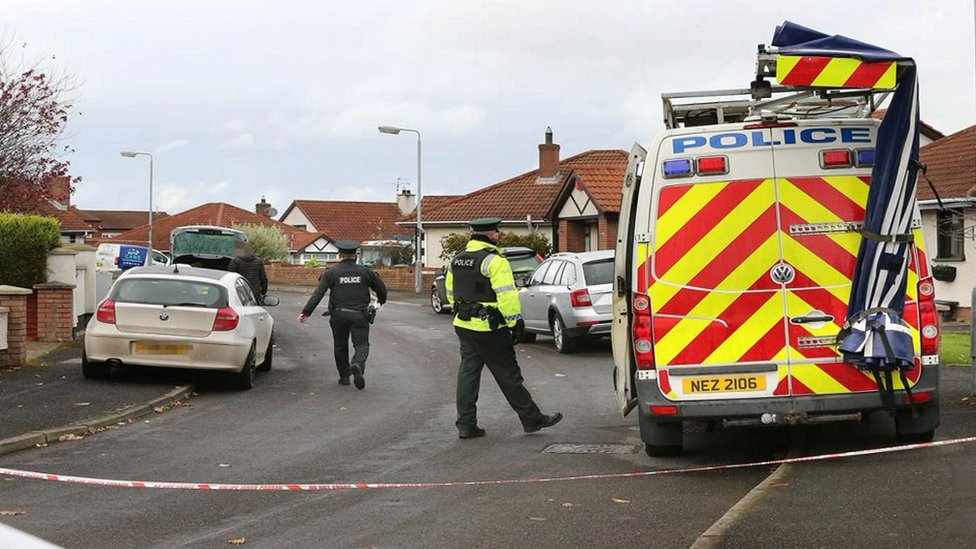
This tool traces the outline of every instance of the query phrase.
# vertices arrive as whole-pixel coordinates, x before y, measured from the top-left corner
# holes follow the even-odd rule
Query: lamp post
[[[419,130],[389,126],[379,126],[378,129],[381,133],[397,135],[401,132],[415,133],[417,136],[417,205],[416,209],[417,215],[417,228],[416,251],[415,274],[415,293],[420,294],[422,291],[422,272],[423,268],[422,251],[423,236],[422,221],[422,171],[421,134]]]
[[[153,156],[151,153],[145,152],[121,151],[121,156],[129,158],[134,158],[138,156],[147,156],[149,159],[149,221],[148,244],[149,251],[148,253],[151,259],[153,247]]]

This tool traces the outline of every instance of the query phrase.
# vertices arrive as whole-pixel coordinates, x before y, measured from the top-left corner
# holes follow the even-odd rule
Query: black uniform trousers
[[[456,424],[459,430],[466,431],[477,425],[477,405],[482,369],[486,365],[510,405],[517,413],[524,427],[531,427],[539,424],[544,420],[544,416],[525,387],[517,360],[510,330],[506,328],[490,332],[481,332],[455,327],[460,343],[460,352],[461,360],[458,373],[456,402],[457,406],[457,417]]]
[[[346,377],[350,375],[349,341],[351,337],[354,348],[354,354],[352,358],[352,363],[359,364],[364,371],[369,351],[369,324],[364,313],[359,311],[348,311],[336,309],[330,317],[330,325],[332,329],[335,361],[340,377]]]

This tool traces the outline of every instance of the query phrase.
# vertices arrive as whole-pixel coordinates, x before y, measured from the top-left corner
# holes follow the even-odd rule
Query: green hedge
[[[0,285],[10,285],[27,288],[32,288],[34,284],[47,282],[47,255],[50,250],[60,245],[60,222],[54,218],[35,215],[25,215],[6,213],[0,213]]]

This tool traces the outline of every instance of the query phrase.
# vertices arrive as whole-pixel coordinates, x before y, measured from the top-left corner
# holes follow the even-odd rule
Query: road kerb
[[[0,455],[6,454],[34,447],[40,444],[50,444],[58,442],[60,437],[66,434],[80,435],[86,432],[93,431],[153,414],[156,408],[168,405],[173,402],[183,400],[195,391],[195,387],[191,385],[186,385],[174,389],[143,404],[129,407],[96,417],[83,420],[64,426],[32,431],[21,435],[0,440]]]
[[[3,455],[21,450],[35,447],[40,444],[46,444],[46,440],[43,434],[36,432],[31,432],[25,434],[0,440],[0,455]]]

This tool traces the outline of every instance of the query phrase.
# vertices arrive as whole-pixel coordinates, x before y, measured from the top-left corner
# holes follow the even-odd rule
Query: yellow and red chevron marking
[[[798,56],[778,55],[777,60],[777,72],[776,77],[780,84],[793,86],[855,88],[894,88],[896,83],[896,73],[897,63],[893,61],[869,62],[851,58]]]
[[[766,180],[749,180],[664,187],[660,194],[653,255],[649,264],[641,264],[638,288],[646,287],[652,305],[655,353],[658,366],[674,366],[766,361],[790,365],[789,371],[781,367],[776,394],[828,394],[877,390],[873,378],[850,364],[838,362],[839,352],[829,342],[839,331],[846,317],[849,294],[861,237],[854,232],[790,235],[789,226],[863,221],[869,177],[836,176]],[[770,269],[779,262],[781,257],[796,269],[796,278],[788,285],[785,299],[780,287],[769,275]],[[805,316],[818,310],[835,318],[821,327],[791,323],[784,332],[784,314],[790,318]],[[917,278],[915,264],[924,261],[924,256],[911,263],[907,299],[913,300]],[[917,313],[904,315],[913,328],[918,346]],[[829,343],[800,345],[799,339],[828,341]],[[913,383],[921,375],[918,367],[909,376]]]

